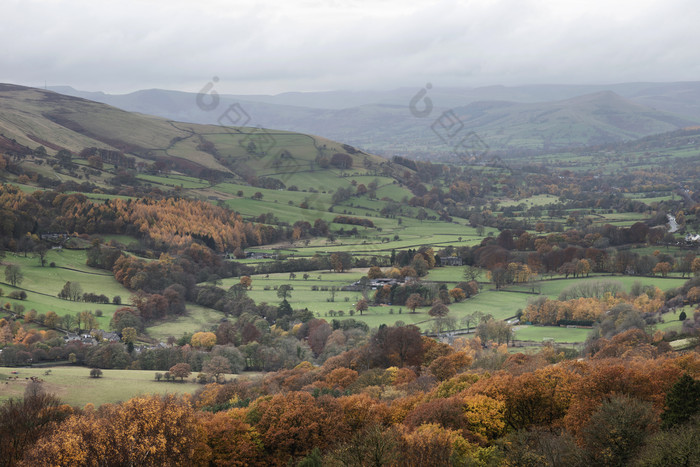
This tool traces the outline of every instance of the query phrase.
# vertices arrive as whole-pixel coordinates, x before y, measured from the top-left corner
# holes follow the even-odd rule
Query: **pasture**
[[[83,407],[87,404],[92,404],[96,407],[106,403],[117,403],[139,395],[148,394],[191,394],[203,386],[186,380],[173,382],[156,381],[154,377],[156,371],[144,370],[102,370],[102,378],[90,378],[90,368],[74,366],[25,368],[21,367],[0,367],[0,401],[13,397],[22,397],[29,378],[34,377],[43,380],[43,388],[48,393],[52,393],[71,406]],[[241,375],[226,375],[227,380]]]
[[[548,326],[519,325],[514,327],[514,336],[516,340],[527,341],[542,342],[546,339],[552,339],[557,343],[580,343],[584,342],[590,333],[592,329],[580,328],[573,328]]]
[[[170,318],[154,323],[147,328],[147,332],[150,337],[157,339],[161,341],[166,341],[169,336],[179,337],[186,333],[192,333],[200,331],[209,331],[219,323],[224,317],[223,313],[212,309],[192,304],[187,304],[185,315]]]
[[[16,264],[20,267],[25,279],[15,288],[4,282],[1,287],[6,295],[13,290],[24,290],[27,294],[27,300],[14,300],[3,296],[2,301],[22,305],[26,311],[33,309],[39,314],[44,314],[49,311],[54,311],[60,316],[77,313],[88,310],[102,310],[104,316],[96,318],[103,329],[109,329],[109,321],[119,305],[79,302],[59,299],[58,295],[67,281],[78,282],[85,293],[105,294],[112,302],[113,296],[120,296],[125,304],[132,293],[115,280],[111,272],[89,267],[85,264],[86,256],[83,250],[62,250],[50,250],[47,255],[47,266],[41,267],[39,259],[30,253],[27,257],[19,254],[9,254],[3,259],[3,264]],[[0,277],[3,282],[5,278],[3,272]],[[48,266],[54,261],[55,267]]]

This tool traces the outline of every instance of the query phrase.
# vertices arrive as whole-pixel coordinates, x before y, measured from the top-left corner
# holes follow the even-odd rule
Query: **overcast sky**
[[[245,94],[302,91],[385,89],[422,86],[429,81],[435,86],[513,85],[538,83],[599,84],[635,81],[700,81],[700,3],[695,0],[500,0],[486,1],[333,0],[227,1],[133,0],[117,1],[89,0],[3,0],[0,18],[0,81],[35,86],[69,85],[82,90],[123,93],[152,87],[197,92],[216,75],[219,93]]]

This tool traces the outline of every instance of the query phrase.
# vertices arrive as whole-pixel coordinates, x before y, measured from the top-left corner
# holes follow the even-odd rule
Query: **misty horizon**
[[[365,91],[419,88],[429,83],[444,88],[475,88],[494,85],[517,86],[540,84],[606,84],[637,82],[683,82],[696,80],[700,73],[695,44],[700,37],[695,18],[696,5],[688,0],[654,1],[588,2],[584,4],[554,3],[536,0],[475,2],[448,0],[428,2],[370,2],[351,0],[332,2],[269,2],[253,5],[215,0],[194,4],[184,1],[123,2],[113,5],[74,0],[50,3],[37,1],[9,1],[2,10],[6,21],[0,29],[0,39],[9,46],[0,51],[0,81],[36,87],[68,85],[80,90],[121,94],[153,88],[197,92],[217,76],[219,94],[272,95],[289,92]]]

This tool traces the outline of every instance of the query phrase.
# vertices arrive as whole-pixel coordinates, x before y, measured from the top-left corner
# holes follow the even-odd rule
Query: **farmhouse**
[[[700,243],[700,234],[693,235],[691,234],[687,234],[685,238],[685,242],[688,243]]]
[[[375,290],[383,287],[386,285],[402,285],[404,282],[400,280],[391,278],[378,278],[369,280],[369,282],[357,281],[349,285],[342,287],[341,290],[346,291],[361,291],[365,287]]]
[[[447,257],[440,257],[440,261],[443,266],[461,266],[463,265],[463,261],[461,257],[455,256],[449,256]]]

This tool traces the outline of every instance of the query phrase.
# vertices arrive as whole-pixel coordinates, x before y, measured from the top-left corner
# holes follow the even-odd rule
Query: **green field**
[[[275,304],[281,301],[274,288],[284,284],[292,285],[294,289],[288,301],[294,309],[308,308],[319,318],[328,320],[353,318],[365,322],[372,328],[382,324],[391,325],[400,320],[407,324],[415,324],[424,330],[431,330],[434,322],[428,314],[429,307],[420,307],[413,314],[404,306],[390,305],[372,306],[362,314],[350,314],[362,293],[351,291],[337,291],[332,302],[330,291],[311,291],[312,286],[340,287],[351,284],[365,274],[366,270],[357,269],[343,274],[325,271],[309,272],[309,280],[302,279],[303,273],[297,273],[296,279],[290,279],[287,273],[252,276],[253,288],[247,293],[257,303],[265,302]],[[450,316],[456,319],[459,327],[463,317],[476,311],[488,314],[499,320],[514,317],[518,310],[524,309],[538,294],[520,292],[518,287],[513,286],[497,291],[489,284],[483,283],[479,294],[462,302],[449,304]],[[680,286],[686,279],[653,277],[609,276],[592,276],[588,278],[575,278],[540,281],[541,294],[555,300],[565,288],[580,282],[607,280],[619,282],[627,293],[636,281],[644,285],[653,285],[665,290]],[[554,335],[541,335],[531,329],[542,329],[542,327],[522,327],[518,339],[540,341],[544,337],[552,337],[558,342],[583,342],[589,330],[552,327]],[[450,288],[462,280],[463,267],[444,267],[432,269],[423,282],[446,282]],[[184,332],[186,325],[201,325],[201,313],[195,313],[192,318],[180,318],[181,327],[174,323],[172,329]],[[224,279],[221,287],[228,288],[238,282],[238,278]],[[169,329],[169,323],[155,328],[160,335],[165,335],[162,329]],[[330,310],[345,312],[343,316],[331,316]],[[371,298],[375,291],[370,291]]]
[[[144,181],[165,186],[173,187],[177,186],[188,189],[209,187],[211,183],[193,177],[189,177],[182,175],[176,175],[178,174],[160,176],[144,174],[139,174],[137,178]]]
[[[186,309],[186,314],[181,316],[156,323],[146,328],[147,333],[154,338],[164,341],[170,336],[179,337],[186,333],[193,333],[199,331],[209,331],[224,318],[224,314],[215,310],[191,304],[187,304]]]
[[[253,289],[248,294],[257,303],[280,303],[274,288],[287,283],[294,287],[289,301],[294,309],[310,309],[319,319],[346,319],[350,317],[364,321],[371,327],[403,321],[408,324],[415,324],[425,330],[432,329],[433,319],[427,315],[428,307],[419,308],[414,314],[404,307],[394,306],[372,306],[361,315],[354,313],[354,305],[361,297],[361,292],[337,291],[333,298],[330,291],[312,290],[312,286],[321,287],[341,287],[350,284],[366,274],[366,270],[354,270],[343,273],[320,271],[309,272],[310,278],[304,281],[300,272],[293,281],[288,274],[253,275]],[[120,295],[125,304],[132,293],[119,284],[108,271],[90,268],[85,265],[85,252],[80,250],[51,250],[47,260],[56,263],[56,267],[40,267],[38,257],[9,254],[5,259],[5,263],[19,264],[26,276],[21,286],[28,294],[27,301],[4,299],[12,304],[19,303],[27,310],[35,309],[39,314],[54,310],[58,315],[73,314],[86,310],[102,310],[103,316],[97,320],[103,329],[109,329],[109,320],[118,306],[66,301],[56,297],[67,280],[79,282],[84,291],[107,295],[110,299],[115,295]],[[459,322],[465,315],[478,311],[491,315],[496,319],[504,319],[514,316],[518,310],[524,309],[536,295],[517,291],[530,291],[522,287],[512,286],[500,291],[491,290],[491,285],[483,283],[481,293],[470,299],[450,305],[451,316]],[[212,329],[223,317],[223,313],[188,303],[186,315],[151,325],[147,330],[151,337],[163,340],[170,336],[180,337],[183,333]],[[674,278],[618,276],[592,276],[587,278],[545,280],[538,283],[542,295],[555,299],[566,288],[575,283],[598,280],[619,282],[627,292],[634,283],[656,286],[664,290],[681,286],[686,279]],[[437,234],[428,227],[415,233],[413,238],[390,242],[391,246],[406,248],[429,242],[435,245],[450,244],[464,244],[477,239],[472,228],[441,223],[449,228],[456,228],[454,233]],[[390,249],[380,241],[355,240],[345,244],[317,244],[318,241],[294,248],[294,256],[311,256],[319,252],[326,254],[336,251],[353,251],[357,254],[389,254]],[[432,269],[424,281],[446,282],[450,288],[463,279],[461,267],[444,267]],[[557,329],[565,337],[549,336],[564,342],[577,342],[582,339],[580,330]],[[227,288],[238,282],[238,277],[223,280],[222,287]],[[679,329],[679,323],[664,323],[659,329]],[[114,236],[114,240],[129,241],[130,237]],[[14,289],[8,285],[2,284],[6,294]],[[457,237],[457,231],[463,234],[460,243]],[[344,315],[336,315],[341,309]],[[536,334],[533,340],[540,340]]]
[[[365,274],[367,270],[355,269],[344,273],[321,271],[309,272],[310,277],[307,281],[302,278],[303,273],[297,273],[295,279],[289,280],[289,274],[270,274],[268,279],[261,275],[251,276],[253,283],[248,295],[257,303],[265,302],[275,304],[281,301],[274,287],[289,283],[294,288],[288,301],[294,309],[308,308],[318,317],[328,320],[353,318],[364,321],[371,327],[376,327],[382,324],[392,325],[398,320],[411,324],[416,324],[427,331],[432,325],[433,319],[427,314],[429,307],[418,308],[414,314],[404,306],[390,305],[372,306],[361,315],[356,312],[353,317],[349,312],[354,309],[354,305],[362,296],[360,292],[350,291],[336,291],[333,302],[331,291],[311,290],[312,286],[325,287],[340,287],[351,284]],[[451,315],[458,320],[467,314],[477,311],[492,315],[496,320],[514,316],[517,310],[525,307],[532,295],[527,294],[500,292],[487,290],[470,299],[450,305]],[[461,281],[461,267],[433,269],[432,273],[445,270],[444,277],[457,276],[456,282]],[[235,278],[222,280],[222,287],[227,289],[239,281]],[[344,316],[330,316],[329,310],[344,311]],[[370,299],[374,292],[370,290]]]
[[[127,302],[132,293],[115,280],[111,272],[85,266],[85,250],[62,250],[49,250],[47,257],[47,265],[41,268],[39,259],[30,254],[26,257],[15,254],[8,254],[2,263],[19,265],[25,277],[19,287],[14,288],[4,282],[1,287],[6,295],[11,291],[17,289],[25,290],[28,296],[26,300],[13,300],[3,297],[4,302],[23,304],[26,311],[34,309],[40,314],[53,311],[59,315],[74,314],[87,310],[102,310],[104,316],[97,319],[102,329],[109,329],[109,322],[118,305],[77,302],[59,299],[57,296],[67,281],[78,282],[85,293],[105,294],[111,301],[114,296],[121,296],[123,304]],[[55,267],[48,266],[50,262],[55,262]],[[4,281],[4,273],[0,277]]]
[[[552,339],[557,343],[580,343],[584,342],[592,329],[580,328],[573,328],[546,326],[519,325],[514,327],[515,340],[532,341],[541,342],[546,339]]]
[[[691,306],[687,306],[677,310],[674,312],[669,312],[662,315],[663,323],[655,324],[655,329],[665,331],[673,331],[680,332],[682,328],[682,323],[679,319],[679,316],[682,311],[685,311],[687,316],[691,317],[695,309]]]
[[[543,280],[536,283],[542,294],[555,299],[559,296],[562,291],[576,283],[595,282],[600,281],[617,283],[621,284],[623,291],[629,293],[632,287],[636,282],[644,286],[654,286],[659,288],[664,291],[683,285],[688,280],[683,278],[671,277],[664,278],[660,277],[609,275],[591,275],[590,277],[582,278],[572,278],[566,279],[559,277],[553,279]],[[529,287],[515,286],[510,286],[505,290],[518,291],[529,291]]]
[[[43,387],[46,392],[54,394],[69,405],[81,407],[89,403],[97,406],[107,403],[115,403],[127,400],[138,395],[147,394],[176,394],[193,393],[203,386],[188,381],[182,382],[159,382],[154,379],[155,372],[142,370],[102,370],[103,374],[102,378],[90,378],[90,368],[71,366],[60,367],[24,368],[0,367],[0,401],[12,397],[22,397],[28,378],[33,376],[43,380]],[[239,375],[226,375],[228,379]],[[46,375],[48,369],[51,373]],[[17,380],[11,379],[17,376]]]

